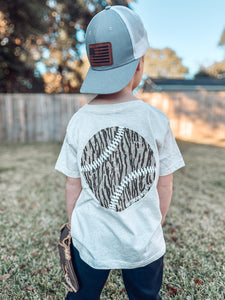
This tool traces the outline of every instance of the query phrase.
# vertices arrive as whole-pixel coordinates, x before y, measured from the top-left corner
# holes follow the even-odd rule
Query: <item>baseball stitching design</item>
[[[83,150],[81,161],[81,171],[88,185],[101,205],[106,208],[118,212],[125,209],[145,196],[150,189],[155,179],[155,175],[156,163],[152,149],[146,140],[139,134],[131,129],[120,126],[115,126],[102,129],[93,136],[88,142]]]
[[[90,170],[95,169],[98,167],[109,157],[113,150],[114,151],[115,151],[122,137],[124,132],[124,128],[123,127],[119,127],[118,131],[116,135],[116,136],[112,142],[104,151],[97,160],[92,163],[85,165],[82,167],[81,168],[82,171],[92,171]]]
[[[116,206],[118,203],[118,201],[122,193],[124,188],[125,188],[128,183],[142,175],[147,175],[148,172],[151,173],[155,171],[156,170],[152,167],[148,167],[140,169],[137,171],[135,171],[127,175],[122,181],[121,185],[117,187],[117,189],[113,195],[112,194],[111,200],[109,206],[109,207],[114,209],[115,211]]]

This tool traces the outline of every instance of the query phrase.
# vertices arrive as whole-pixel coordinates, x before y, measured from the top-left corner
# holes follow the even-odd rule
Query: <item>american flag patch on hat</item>
[[[89,46],[89,50],[90,62],[91,66],[106,66],[111,65],[113,64],[112,47],[111,43],[109,42],[103,42],[105,43],[101,43],[91,44]]]

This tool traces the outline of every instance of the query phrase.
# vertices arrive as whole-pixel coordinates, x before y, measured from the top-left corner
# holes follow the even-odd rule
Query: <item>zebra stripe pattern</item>
[[[87,164],[81,167],[81,170],[84,171],[90,171],[99,167],[112,153],[114,151],[117,149],[118,145],[120,142],[124,133],[124,129],[123,127],[119,127],[118,132],[117,132],[115,137],[111,144],[108,146],[100,156],[100,157],[96,159],[93,163]]]
[[[156,170],[152,167],[148,167],[140,169],[137,171],[135,171],[126,176],[122,181],[120,186],[118,186],[116,192],[112,195],[111,200],[109,206],[109,207],[114,209],[115,210],[118,203],[118,201],[124,189],[128,183],[142,175],[147,175],[148,172],[151,173],[155,171]]]
[[[145,196],[150,189],[155,179],[155,175],[156,163],[152,149],[146,140],[138,133],[128,128],[120,126],[115,126],[102,129],[90,138],[83,151],[81,159],[81,171],[88,185],[101,205],[105,208],[118,212],[122,211]]]

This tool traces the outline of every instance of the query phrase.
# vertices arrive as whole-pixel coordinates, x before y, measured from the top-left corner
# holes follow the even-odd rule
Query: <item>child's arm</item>
[[[69,220],[69,224],[71,224],[71,220],[72,212],[75,206],[77,200],[79,196],[82,189],[81,183],[81,179],[79,178],[75,178],[67,177],[66,180],[66,203],[68,216]]]
[[[170,203],[171,201],[173,185],[173,174],[171,174],[164,176],[160,176],[158,181],[157,188],[159,196],[160,204],[160,208],[162,216],[162,219],[161,224],[163,224],[165,217],[169,208]]]

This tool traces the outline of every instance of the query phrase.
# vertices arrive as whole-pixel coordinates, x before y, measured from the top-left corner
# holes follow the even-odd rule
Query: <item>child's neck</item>
[[[97,95],[91,102],[88,103],[102,104],[113,103],[124,102],[128,101],[137,100],[137,98],[132,94],[132,90],[128,88],[125,87],[124,89],[116,93],[110,94],[101,94]]]

